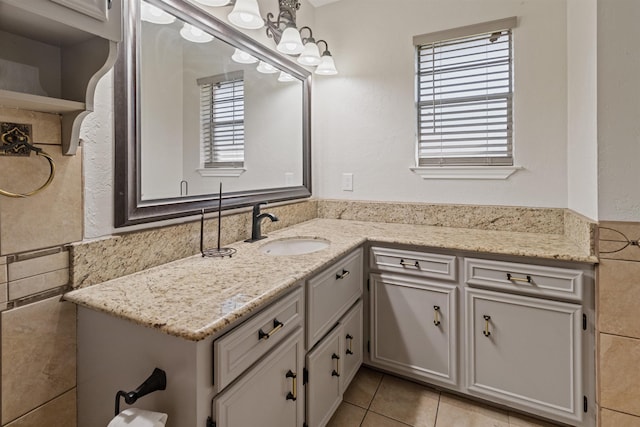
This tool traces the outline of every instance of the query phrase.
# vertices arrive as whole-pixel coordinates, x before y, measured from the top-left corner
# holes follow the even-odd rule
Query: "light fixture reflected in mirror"
[[[279,82],[293,82],[297,80],[292,76],[289,74],[282,71],[281,71],[279,76],[278,79]]]
[[[258,59],[251,55],[237,48],[235,48],[234,53],[231,58],[234,62],[244,64],[252,64],[258,62]]]
[[[198,43],[205,43],[209,42],[213,40],[213,36],[190,24],[185,23],[180,31],[180,35],[185,39],[191,42]]]
[[[141,19],[148,22],[158,24],[170,24],[174,22],[176,18],[157,7],[142,1],[141,6]]]
[[[273,74],[278,72],[278,70],[273,66],[265,62],[261,61],[257,67],[257,71],[264,74]]]
[[[228,20],[234,25],[240,28],[247,29],[261,29],[264,25],[264,20],[260,17],[259,6],[256,0],[237,0],[231,13],[228,16]]]

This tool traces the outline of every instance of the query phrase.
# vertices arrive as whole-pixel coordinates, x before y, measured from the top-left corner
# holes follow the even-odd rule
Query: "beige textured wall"
[[[57,168],[56,175],[51,185],[40,193],[28,198],[10,198],[0,195],[0,357],[1,361],[0,394],[0,425],[8,427],[34,427],[39,426],[76,427],[76,306],[60,301],[60,295],[69,283],[69,254],[64,245],[82,239],[83,204],[82,199],[82,156],[62,156],[60,144],[60,119],[58,115],[0,108],[0,122],[31,124],[34,144],[53,156]],[[0,156],[0,188],[14,192],[27,192],[45,183],[49,170],[46,160],[33,155],[27,158]]]
[[[601,222],[599,232],[600,263],[598,270],[597,308],[598,312],[598,371],[600,418],[600,427],[640,427],[640,372],[637,367],[640,360],[640,324],[637,317],[637,311],[640,304],[640,247],[629,243],[640,239],[640,222]]]

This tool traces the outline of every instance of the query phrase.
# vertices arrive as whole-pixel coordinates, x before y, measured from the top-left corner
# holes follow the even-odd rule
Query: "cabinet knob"
[[[419,261],[409,262],[408,262],[403,259],[400,260],[400,265],[402,265],[404,267],[413,267],[418,269],[420,268]]]
[[[532,279],[530,275],[528,275],[525,277],[518,277],[514,276],[509,273],[507,273],[507,280],[514,282],[522,282],[531,283],[532,281]]]
[[[337,354],[333,353],[332,355],[332,359],[336,361],[336,366],[334,370],[332,372],[332,376],[339,377],[340,377],[339,368],[339,361],[340,357]]]

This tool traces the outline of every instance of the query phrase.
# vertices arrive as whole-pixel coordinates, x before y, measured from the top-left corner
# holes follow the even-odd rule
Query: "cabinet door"
[[[449,385],[455,385],[457,380],[456,332],[456,287],[423,279],[418,279],[395,275],[373,274],[370,283],[371,312],[370,317],[371,363],[380,367],[416,378]]]
[[[542,415],[572,423],[582,419],[581,342],[582,309],[579,305],[474,289],[465,289],[466,317],[466,335],[467,387],[472,394],[480,395]]]
[[[321,427],[325,426],[340,403],[342,399],[340,391],[340,377],[343,373],[342,369],[343,361],[340,350],[341,329],[339,325],[322,340],[318,344],[307,356],[308,381],[306,385],[307,411],[307,423],[309,427]]]
[[[342,347],[341,351],[343,363],[343,372],[340,377],[340,390],[342,394],[349,385],[362,363],[363,357],[363,343],[362,339],[363,333],[363,303],[361,299],[344,317],[340,322],[341,331],[340,336]]]
[[[301,427],[304,422],[304,399],[302,383],[304,348],[302,327],[291,335],[249,371],[244,374],[241,379],[215,398],[213,402],[217,427],[273,426],[284,427]]]

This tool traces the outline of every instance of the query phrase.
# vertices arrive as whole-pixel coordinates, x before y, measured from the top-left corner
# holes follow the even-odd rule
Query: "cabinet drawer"
[[[362,249],[358,249],[346,257],[309,280],[307,284],[308,299],[307,314],[307,348],[311,348],[317,341],[335,325],[348,308],[352,306],[362,294]]]
[[[456,257],[454,256],[411,251],[376,247],[371,247],[371,267],[377,270],[398,273],[415,275],[425,277],[452,281],[456,280]]]
[[[214,385],[216,392],[221,391],[255,362],[286,337],[299,325],[303,325],[304,313],[304,298],[303,289],[300,288],[257,314],[249,320],[214,342]]]
[[[464,258],[465,283],[469,285],[504,290],[516,291],[523,294],[554,297],[578,301],[582,299],[583,285],[583,272],[578,270],[496,261],[480,259]]]

